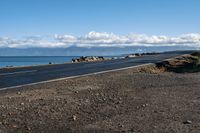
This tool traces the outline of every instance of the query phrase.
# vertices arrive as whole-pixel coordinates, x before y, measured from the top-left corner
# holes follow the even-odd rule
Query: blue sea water
[[[0,67],[3,68],[1,67],[14,66],[27,66],[38,65],[42,65],[49,64],[49,62],[54,63],[52,64],[57,64],[62,63],[71,62],[71,59],[74,58],[79,58],[76,56],[0,56]]]

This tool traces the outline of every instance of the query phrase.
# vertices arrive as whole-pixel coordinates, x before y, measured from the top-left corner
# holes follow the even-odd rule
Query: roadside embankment
[[[157,63],[155,65],[151,65],[140,69],[139,71],[142,72],[156,73],[167,72],[184,73],[191,73],[200,72],[200,53],[196,52],[190,55],[186,55],[182,56],[172,59]]]

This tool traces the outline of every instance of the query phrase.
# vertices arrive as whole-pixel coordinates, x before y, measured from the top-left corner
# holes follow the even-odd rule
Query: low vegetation
[[[156,64],[157,65],[152,65],[147,67],[141,68],[140,67],[139,72],[154,73],[170,72],[181,73],[191,73],[200,72],[200,52],[196,52],[189,55],[178,57],[174,59],[161,62]]]

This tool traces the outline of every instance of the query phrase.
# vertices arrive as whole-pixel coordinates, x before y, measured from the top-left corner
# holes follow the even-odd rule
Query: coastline
[[[79,56],[71,56],[70,55],[70,60],[60,63],[59,62],[55,63],[56,62],[51,61],[47,63],[41,64],[26,65],[14,66],[16,65],[8,66],[0,67],[0,71],[2,69],[11,69],[24,68],[35,67],[39,66],[37,67],[43,66],[58,65],[67,64],[71,64],[71,62],[72,64],[72,59],[81,57]],[[69,56],[51,56],[54,57],[64,57],[68,58]],[[109,58],[113,57],[111,56],[105,56],[107,59],[107,57]],[[30,57],[37,57],[37,56],[27,56]],[[43,57],[52,57],[50,56],[42,56]],[[120,57],[122,56],[112,56],[114,57]],[[73,62],[74,63],[82,63],[80,62]],[[26,58],[28,57],[24,56],[22,56]],[[98,61],[94,61],[92,62],[96,62]],[[18,57],[20,56],[15,56]],[[104,61],[106,60],[101,60]],[[14,55],[13,57],[15,57]],[[39,55],[38,58],[39,57],[40,57]]]

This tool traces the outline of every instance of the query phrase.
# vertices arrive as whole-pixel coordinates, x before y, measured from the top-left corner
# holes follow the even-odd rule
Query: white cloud
[[[5,37],[0,37],[0,47],[19,48],[41,47],[47,47],[51,48],[60,47],[68,47],[72,46],[85,47],[107,47],[111,46],[113,47],[134,46],[188,46],[200,48],[200,34],[196,33],[186,34],[174,37],[170,37],[162,35],[160,36],[156,36],[154,35],[150,36],[143,34],[131,34],[124,36],[117,35],[113,33],[101,32],[97,32],[93,31],[83,36],[75,37],[77,36],[67,35],[59,35],[44,37],[40,36],[36,36],[26,37],[22,39],[16,39]]]

